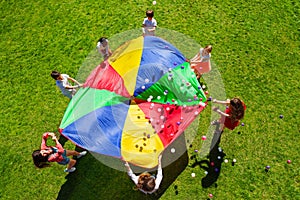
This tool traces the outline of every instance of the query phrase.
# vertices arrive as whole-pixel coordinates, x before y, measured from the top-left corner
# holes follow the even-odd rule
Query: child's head
[[[152,19],[154,16],[154,11],[152,10],[147,10],[146,13],[146,17],[147,15],[148,19]]]
[[[234,119],[240,120],[241,119],[244,117],[245,108],[244,107],[244,103],[238,98],[234,98],[230,100],[230,109],[232,113],[231,117]]]
[[[212,51],[212,45],[207,45],[205,48],[205,50],[209,53],[213,52]]]
[[[99,42],[104,46],[106,46],[108,43],[108,39],[106,37],[102,37],[97,41]]]
[[[39,168],[42,168],[48,166],[47,161],[48,163],[48,156],[50,156],[46,154],[44,155],[41,154],[41,150],[35,150],[32,154],[33,161],[35,166]]]
[[[155,178],[153,177],[148,173],[144,173],[139,176],[138,181],[137,188],[141,189],[145,191],[150,192],[154,190],[155,186]]]
[[[61,75],[58,71],[52,71],[51,73],[51,77],[56,80],[58,80]]]

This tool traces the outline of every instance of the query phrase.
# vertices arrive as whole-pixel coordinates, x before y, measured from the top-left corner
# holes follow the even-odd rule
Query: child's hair
[[[39,168],[43,168],[47,166],[49,166],[49,164],[47,164],[48,160],[48,156],[45,156],[41,155],[40,150],[35,150],[32,154],[33,161],[35,166]]]
[[[244,107],[244,103],[238,98],[234,98],[230,100],[231,114],[230,118],[233,120],[239,120],[243,118],[244,116],[245,109]]]
[[[149,192],[153,191],[153,190],[155,187],[155,178],[153,177],[148,173],[144,173],[139,176],[138,181],[137,188]]]
[[[52,70],[51,77],[56,80],[58,79],[58,78],[61,74],[59,72],[54,70],[53,72]]]
[[[153,18],[154,14],[154,11],[152,10],[147,10],[146,12],[146,16],[149,17]]]
[[[212,45],[208,45],[204,48],[207,49],[210,54],[212,50]]]
[[[100,42],[101,44],[105,41],[107,41],[107,38],[106,37],[102,37],[97,41]]]

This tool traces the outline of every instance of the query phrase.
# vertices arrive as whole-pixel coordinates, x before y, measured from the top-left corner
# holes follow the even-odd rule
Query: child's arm
[[[52,140],[56,143],[56,148],[58,149],[58,153],[60,154],[64,153],[64,149],[60,143],[59,142],[56,136],[54,136],[56,135],[52,136]]]
[[[82,86],[83,85],[78,82],[78,81],[71,77],[68,77],[68,80],[70,80],[77,84],[78,85],[72,86],[65,86],[66,89],[73,89],[78,88]]]
[[[130,176],[133,182],[137,185],[138,183],[138,176],[135,175],[131,169],[128,162],[127,162],[123,165],[125,165],[127,172],[128,176]]]
[[[81,85],[80,84],[78,81],[71,77],[68,77],[68,80],[70,80],[77,84],[77,85]]]
[[[214,107],[213,110],[219,114],[226,117],[227,117],[231,116],[221,111],[218,107]]]
[[[156,190],[158,189],[163,178],[162,169],[161,158],[162,160],[162,155],[159,155],[158,162],[158,171],[155,182],[155,190]]]
[[[227,101],[222,101],[215,99],[213,99],[213,103],[216,103],[226,105],[230,103],[230,99],[225,100]]]
[[[48,147],[46,143],[49,136],[53,137],[54,133],[53,133],[48,132],[44,133],[42,137],[41,147],[42,151],[43,149],[47,149]]]

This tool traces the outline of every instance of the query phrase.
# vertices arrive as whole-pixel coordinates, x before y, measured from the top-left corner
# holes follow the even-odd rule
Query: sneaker
[[[76,169],[77,168],[73,167],[70,169],[67,168],[63,171],[66,172],[70,172],[70,173],[75,171]]]
[[[87,153],[87,151],[82,151],[77,157],[77,159],[81,158],[81,157],[86,155]]]

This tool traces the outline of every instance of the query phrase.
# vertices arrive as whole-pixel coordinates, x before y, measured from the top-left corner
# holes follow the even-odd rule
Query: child
[[[67,165],[68,164],[67,168],[63,171],[68,172],[73,172],[77,169],[73,166],[76,164],[76,160],[66,157],[69,156],[77,156],[77,158],[79,158],[83,156],[88,152],[84,151],[80,153],[76,151],[68,150],[63,149],[62,145],[59,142],[56,137],[54,133],[46,132],[45,134],[44,132],[42,139],[41,148],[40,150],[36,150],[32,153],[33,161],[36,167],[41,168],[42,168],[48,165],[47,162],[56,162],[59,164],[63,165]],[[56,147],[51,146],[47,146],[46,143],[49,136],[53,138],[51,139],[56,142]]]
[[[105,61],[106,60],[112,55],[112,53],[109,47],[109,42],[107,38],[103,37],[102,37],[98,40],[97,45],[96,47],[98,51],[103,57]]]
[[[223,124],[223,129],[222,127],[221,132],[223,131],[225,127],[231,130],[233,130],[239,125],[240,121],[244,116],[246,108],[246,106],[243,101],[242,101],[238,98],[234,98],[230,100],[228,99],[225,101],[219,101],[215,99],[214,98],[213,102],[216,103],[227,105],[225,112],[220,111],[220,110],[218,107],[214,107],[213,110],[221,115],[221,119],[219,121],[215,121],[211,123],[213,124],[219,124],[219,123]]]
[[[197,76],[197,78],[200,78],[204,72],[205,74],[211,70],[210,61],[211,54],[212,50],[212,46],[210,45],[208,45],[204,48],[200,48],[200,50],[191,60],[190,65],[191,63],[191,68],[194,69]]]
[[[70,77],[66,74],[62,74],[56,71],[52,71],[51,76],[52,78],[56,80],[56,84],[59,88],[61,90],[62,94],[71,99],[75,94],[76,92],[75,88],[78,88],[82,86],[79,82],[74,79]],[[78,85],[73,86],[69,83],[69,79]]]
[[[125,164],[125,165],[127,169],[127,173],[131,178],[136,185],[136,188],[140,190],[142,192],[146,194],[151,194],[158,190],[159,187],[163,177],[162,172],[162,167],[161,163],[162,155],[160,155],[158,159],[158,168],[156,178],[148,173],[149,172],[145,172],[137,176],[134,174],[129,165],[127,161]]]
[[[155,34],[155,30],[157,26],[157,22],[156,21],[153,17],[154,17],[154,11],[152,10],[147,10],[146,13],[146,19],[145,17],[142,25],[143,35],[144,36],[149,35],[154,36]]]

